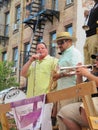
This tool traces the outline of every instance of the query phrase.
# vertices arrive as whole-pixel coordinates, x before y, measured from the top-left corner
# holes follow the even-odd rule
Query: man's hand
[[[87,77],[90,73],[91,72],[87,69],[89,68],[82,67],[80,67],[76,69],[76,74],[78,75]]]
[[[40,55],[41,54],[35,54],[31,56],[29,60],[32,62],[38,59],[39,59]]]
[[[53,76],[53,81],[55,81],[59,79],[60,77],[61,79],[60,73],[54,73]]]
[[[84,17],[87,18],[89,14],[89,10],[85,10],[84,13]]]

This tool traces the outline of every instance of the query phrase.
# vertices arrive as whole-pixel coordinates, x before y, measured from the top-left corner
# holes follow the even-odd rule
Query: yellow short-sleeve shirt
[[[37,62],[32,62],[32,63],[29,69],[28,74],[28,78],[27,93],[27,97],[30,97],[39,95],[49,92],[49,87],[51,72],[56,67],[58,60],[57,58],[52,57],[48,55],[49,56],[47,56],[42,60],[41,61],[37,60],[35,61]]]

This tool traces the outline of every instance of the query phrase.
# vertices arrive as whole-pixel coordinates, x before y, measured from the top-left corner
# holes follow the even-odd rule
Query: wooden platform
[[[49,103],[59,101],[64,99],[68,99],[76,97],[81,97],[83,101],[86,112],[87,117],[89,122],[90,130],[98,130],[98,117],[95,110],[91,97],[91,94],[96,93],[97,93],[96,85],[94,81],[90,81],[92,82],[82,83],[77,85],[70,88],[65,89],[54,92],[48,93],[46,96],[46,103]],[[10,103],[6,104],[1,104],[0,107],[0,114],[1,112],[0,117],[1,121],[3,130],[9,130],[9,127],[8,122],[6,116],[6,112],[11,111]]]

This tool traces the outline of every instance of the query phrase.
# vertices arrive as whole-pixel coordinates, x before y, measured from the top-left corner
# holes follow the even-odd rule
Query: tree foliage
[[[14,87],[19,85],[19,83],[17,83],[17,81],[15,77],[14,75],[13,77],[13,72],[12,68],[13,64],[10,62],[2,62],[1,60],[0,65],[0,91],[2,91],[3,90],[14,86]]]

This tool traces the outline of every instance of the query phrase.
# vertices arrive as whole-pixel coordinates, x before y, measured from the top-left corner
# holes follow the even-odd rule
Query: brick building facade
[[[24,62],[25,64],[26,56],[28,55],[30,47],[30,44],[32,44],[33,29],[29,27],[25,24],[23,24],[24,19],[30,17],[30,11],[31,4],[33,0],[8,0],[7,4],[5,0],[1,3],[0,4],[0,30],[0,50],[1,54],[0,56],[0,60],[5,60],[14,61],[14,68],[13,70],[17,76],[17,79],[20,80],[20,76],[19,73]],[[74,35],[79,38],[78,39],[76,43],[74,43],[75,46],[82,51],[83,50],[83,46],[85,34],[83,30],[82,31],[82,26],[84,22],[83,11],[85,6],[88,6],[87,0],[46,0],[42,0],[42,5],[44,9],[46,9],[55,10],[59,12],[59,16],[53,16],[52,21],[47,20],[45,24],[45,26],[43,34],[43,38],[42,40],[47,44],[49,49],[49,53],[54,56],[59,57],[58,52],[59,51],[56,45],[51,41],[56,38],[56,33],[62,31],[68,31],[73,35]],[[88,0],[89,2],[92,0]],[[2,4],[3,2],[3,6]]]

